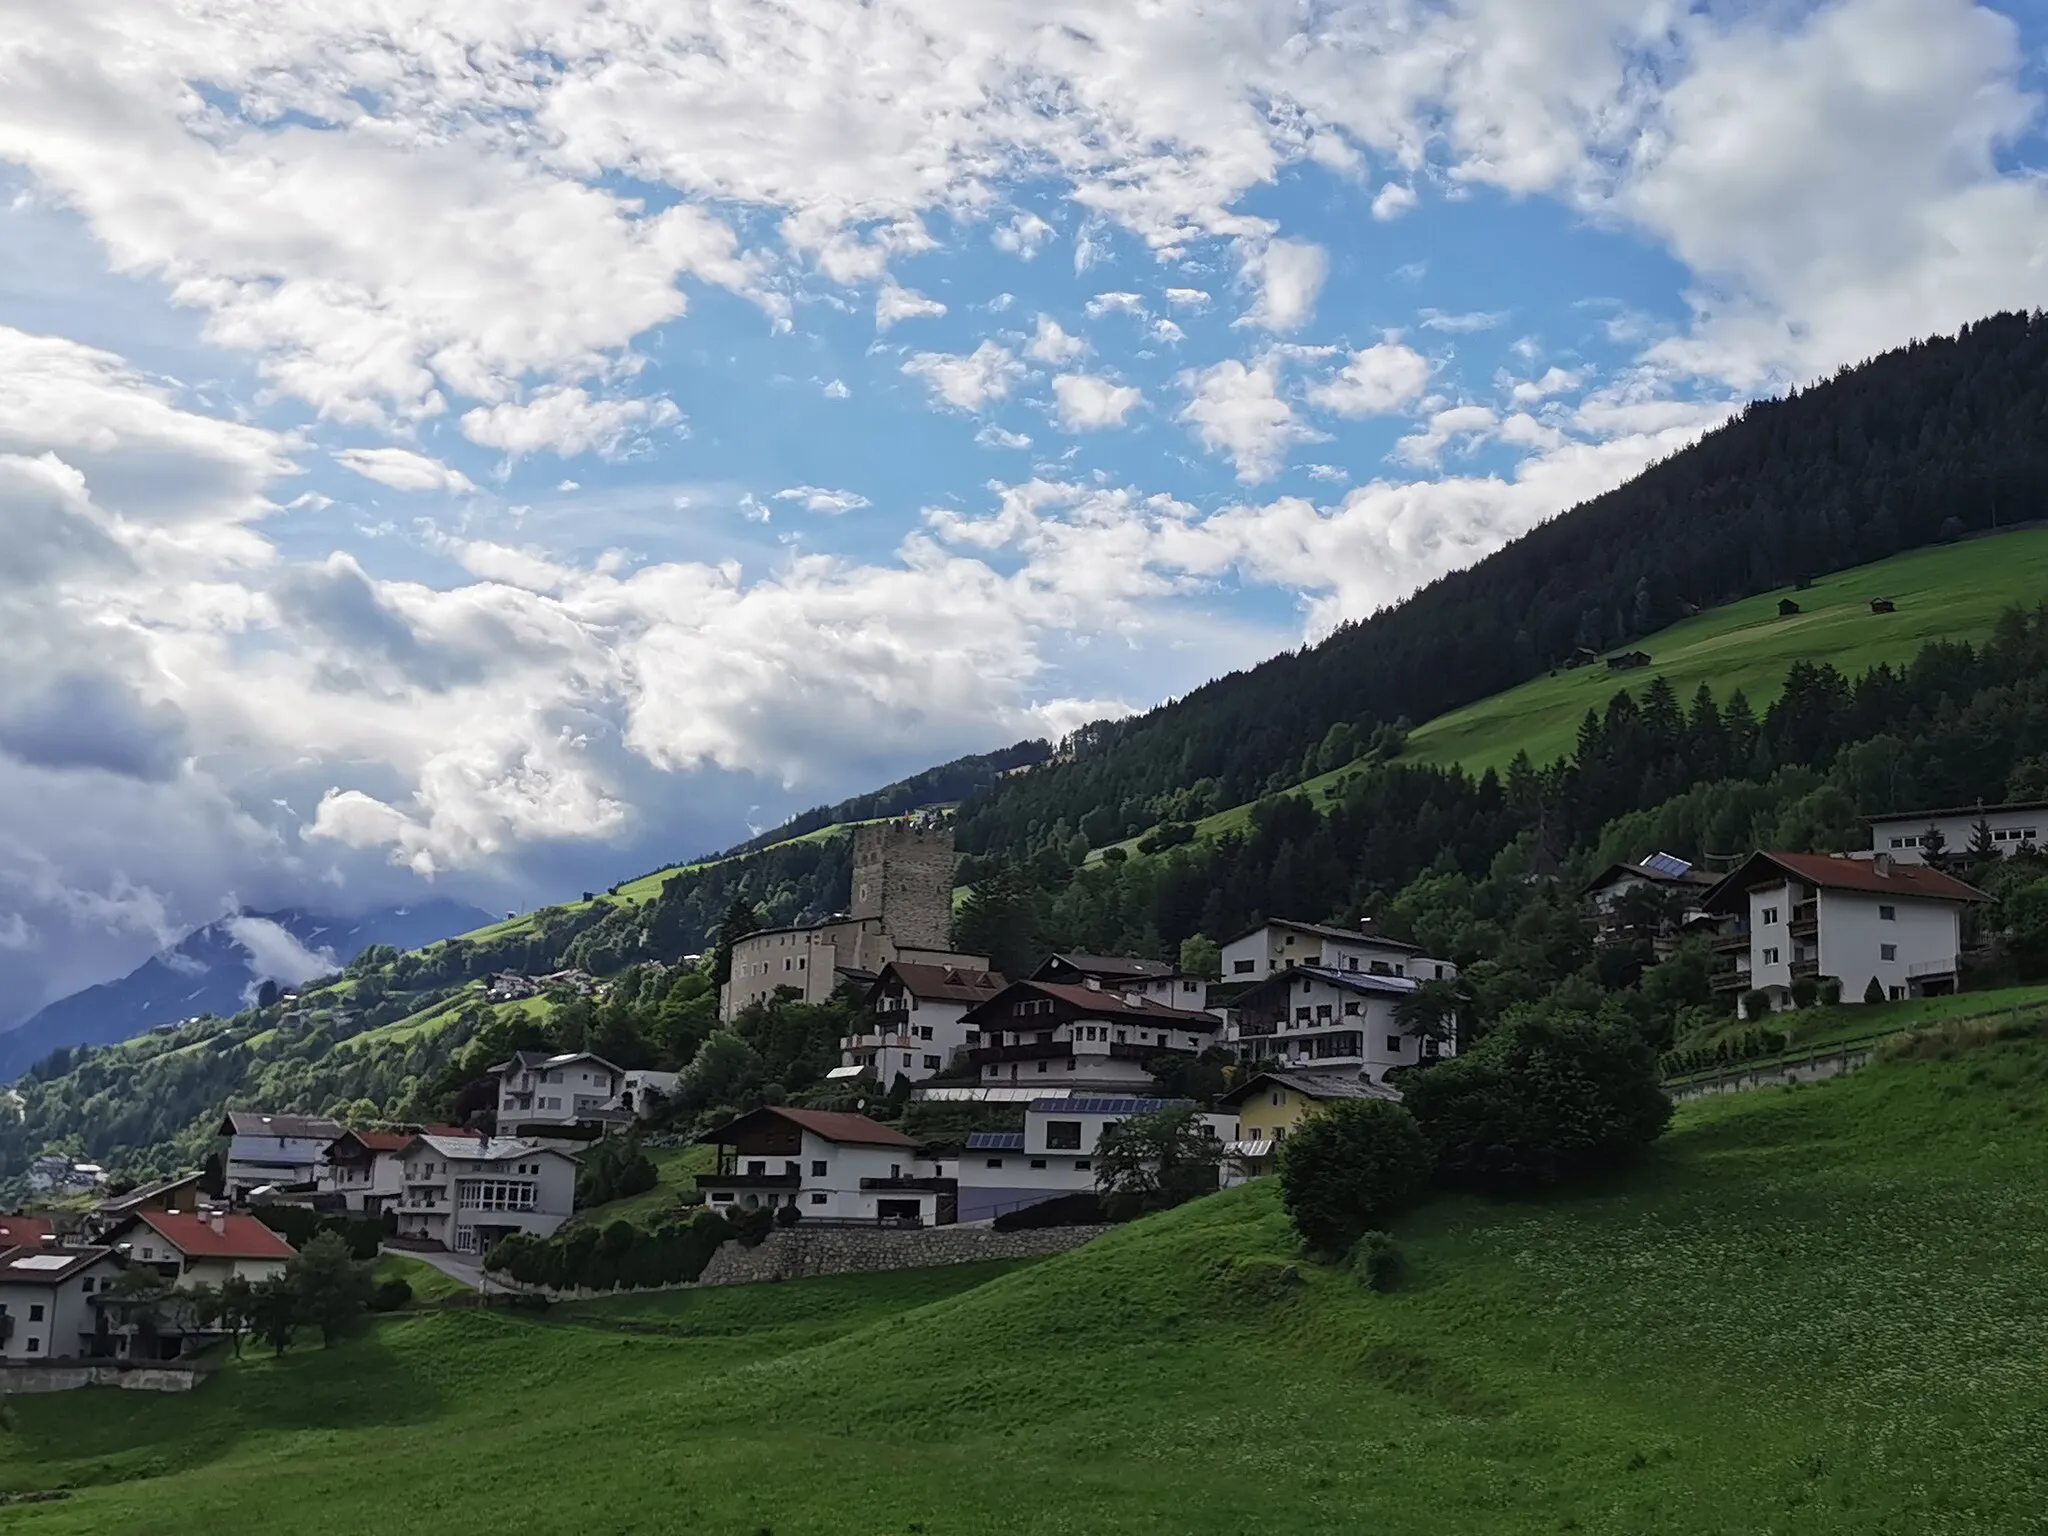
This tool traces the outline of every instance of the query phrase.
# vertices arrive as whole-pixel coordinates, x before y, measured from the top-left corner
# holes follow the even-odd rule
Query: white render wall
[[[1223,947],[1222,954],[1222,980],[1227,983],[1264,978],[1298,964],[1320,964],[1333,969],[1371,971],[1375,961],[1386,967],[1388,973],[1423,980],[1456,979],[1459,970],[1454,963],[1409,953],[1406,949],[1379,942],[1364,934],[1343,938],[1300,932],[1274,922]]]
[[[1870,979],[1875,976],[1890,998],[1908,996],[1911,983],[1930,973],[1924,967],[1935,966],[1952,973],[1958,962],[1961,947],[1960,914],[1957,904],[1824,889],[1819,897],[1820,971],[1842,979],[1844,1002],[1860,1003]],[[1888,905],[1896,915],[1891,920],[1882,919],[1879,910]],[[1884,945],[1894,946],[1895,958],[1883,959]]]
[[[584,1058],[556,1068],[509,1071],[500,1078],[498,1111],[501,1124],[571,1124],[601,1108],[616,1097],[624,1078],[596,1062]],[[513,1095],[531,1091],[534,1107],[525,1110],[509,1107]]]
[[[1103,1130],[1129,1116],[1064,1110],[1039,1110],[1034,1107],[1025,1114],[1024,1149],[970,1149],[962,1154],[958,1172],[960,1220],[985,1220],[1004,1211],[1060,1196],[1095,1190],[1097,1174],[1095,1163]],[[1230,1114],[1204,1113],[1201,1117],[1217,1140],[1226,1143],[1236,1138],[1237,1120]],[[1079,1125],[1078,1148],[1050,1146],[1048,1129],[1054,1124]]]
[[[2028,810],[1971,812],[1963,815],[1934,817],[1912,816],[1872,822],[1872,853],[1889,853],[1897,862],[1915,864],[1925,863],[1918,839],[1932,826],[1941,831],[1947,854],[1961,854],[1968,849],[1979,821],[1989,822],[1994,834],[1994,847],[2001,855],[2010,856],[2030,841],[2036,848],[2048,847],[2042,836],[2048,832],[2048,811]]]
[[[797,1190],[720,1189],[716,1184],[706,1186],[707,1204],[726,1213],[756,1205],[780,1205],[788,1196],[806,1218],[833,1220],[876,1220],[880,1201],[917,1201],[920,1217],[928,1226],[936,1220],[938,1195],[930,1191],[861,1189],[861,1179],[950,1177],[948,1160],[920,1156],[914,1148],[835,1143],[806,1130],[802,1133],[800,1158],[740,1156],[737,1167],[743,1175],[756,1163],[764,1174],[788,1173],[793,1162],[800,1181]]]
[[[120,1272],[111,1259],[104,1259],[55,1286],[0,1283],[0,1303],[14,1323],[12,1335],[0,1345],[0,1359],[37,1361],[80,1356],[80,1335],[94,1332],[95,1311],[82,1283],[90,1277],[95,1293]],[[31,1321],[31,1308],[42,1307],[42,1320]]]
[[[1801,889],[1780,881],[1775,885],[1754,889],[1749,893],[1750,951],[1750,988],[1774,992],[1774,1005],[1788,1000],[1794,947],[1789,930],[1792,907],[1799,898]],[[1766,955],[1776,953],[1776,960],[1766,961]],[[1773,921],[1765,922],[1766,913],[1774,914]]]
[[[970,1031],[961,1021],[970,1004],[948,999],[921,999],[905,994],[909,1008],[876,1013],[876,1023],[864,1033],[851,1037],[859,1043],[842,1051],[842,1066],[865,1065],[861,1058],[871,1056],[878,1081],[886,1088],[900,1072],[914,1082],[922,1081],[951,1064],[958,1051],[979,1040],[979,1031]]]
[[[1396,997],[1365,995],[1321,978],[1305,978],[1291,987],[1286,1014],[1275,1035],[1236,1037],[1235,1044],[1295,1067],[1359,1066],[1363,1075],[1378,1081],[1396,1067],[1415,1064],[1422,1059],[1422,1041],[1405,1034],[1395,1015]],[[1345,1032],[1362,1034],[1361,1049],[1354,1054],[1315,1056],[1314,1043]],[[1455,1054],[1455,1040],[1446,1040],[1438,1048],[1443,1055]],[[1301,1022],[1296,1015],[1304,1006],[1310,1010],[1309,1021]],[[1328,1021],[1318,1019],[1317,1010],[1327,1007],[1331,1012]],[[1357,1013],[1345,1012],[1356,1005]]]

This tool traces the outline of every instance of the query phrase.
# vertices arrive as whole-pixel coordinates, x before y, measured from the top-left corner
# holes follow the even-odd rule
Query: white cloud
[[[808,512],[834,515],[868,507],[872,504],[867,497],[855,492],[806,485],[786,488],[775,493],[774,500],[798,502]]]
[[[1040,246],[1054,233],[1053,226],[1034,213],[1021,212],[995,230],[991,238],[998,248],[1027,260],[1034,258]]]
[[[1153,339],[1165,345],[1177,344],[1185,338],[1185,331],[1173,321],[1162,317],[1156,320],[1151,329]]]
[[[1279,395],[1280,355],[1270,350],[1248,364],[1231,358],[1206,369],[1181,375],[1181,383],[1193,397],[1179,415],[1208,452],[1228,454],[1241,481],[1254,484],[1277,473],[1292,445],[1321,440],[1322,435],[1299,422],[1288,402]]]
[[[1568,370],[1552,365],[1538,379],[1502,380],[1509,384],[1511,400],[1518,406],[1534,405],[1549,397],[1572,392],[1581,387],[1585,377],[1585,370]]]
[[[1307,399],[1315,406],[1350,418],[1394,413],[1421,396],[1431,374],[1428,360],[1407,346],[1389,340],[1350,354],[1345,366],[1328,379],[1309,388]]]
[[[355,473],[391,488],[406,491],[444,491],[456,494],[468,494],[475,490],[473,483],[462,473],[433,458],[401,448],[345,449],[332,455],[339,464]]]
[[[462,433],[472,442],[520,457],[546,449],[566,458],[593,451],[607,457],[619,454],[634,435],[672,427],[681,421],[681,412],[666,398],[595,398],[577,386],[554,386],[539,391],[523,402],[508,401],[471,410],[461,418]]]
[[[1137,388],[1118,384],[1101,376],[1088,374],[1061,374],[1053,380],[1059,422],[1070,431],[1092,431],[1123,425],[1130,412],[1144,402],[1143,393]]]
[[[842,400],[850,397],[850,390],[843,380],[835,378],[822,385],[822,394],[829,399]]]
[[[875,301],[874,320],[877,331],[886,331],[899,321],[915,318],[944,316],[948,309],[944,303],[890,281],[884,284]]]
[[[1389,181],[1378,191],[1371,204],[1371,214],[1377,221],[1392,222],[1419,205],[1419,197],[1411,185]]]
[[[1202,289],[1182,287],[1170,287],[1165,290],[1165,299],[1173,307],[1194,310],[1206,309],[1210,302],[1210,294]]]
[[[1064,364],[1086,355],[1090,348],[1085,340],[1067,333],[1056,321],[1042,313],[1037,316],[1034,335],[1025,348],[1026,355],[1034,360],[1053,365]]]
[[[1296,330],[1311,317],[1328,271],[1327,256],[1319,245],[1301,241],[1274,239],[1249,251],[1241,268],[1245,281],[1256,285],[1259,293],[1251,309],[1236,323],[1281,332]]]
[[[1473,404],[1445,408],[1432,413],[1423,431],[1401,438],[1395,448],[1395,458],[1418,467],[1432,467],[1439,461],[1445,449],[1456,442],[1467,452],[1493,432],[1497,424],[1495,413],[1487,406]]]
[[[270,980],[292,987],[339,971],[340,963],[332,948],[313,950],[273,920],[249,914],[239,914],[226,919],[222,925],[247,954],[250,973],[256,981]]]
[[[917,353],[903,363],[901,372],[925,382],[934,399],[963,411],[977,412],[989,401],[1005,397],[1025,370],[1008,349],[985,339],[971,354]]]
[[[1108,291],[1096,294],[1086,305],[1086,311],[1090,318],[1099,318],[1108,314],[1124,314],[1141,318],[1148,314],[1141,295],[1127,291]]]
[[[1506,318],[1506,312],[1447,312],[1434,308],[1424,308],[1419,313],[1419,322],[1424,329],[1450,333],[1472,333],[1493,329]]]
[[[1307,473],[1315,480],[1342,484],[1350,479],[1349,472],[1342,467],[1329,464],[1318,463],[1306,466]]]
[[[1014,450],[1026,449],[1032,446],[1032,438],[1028,435],[1009,431],[993,424],[982,426],[974,440],[980,446]]]

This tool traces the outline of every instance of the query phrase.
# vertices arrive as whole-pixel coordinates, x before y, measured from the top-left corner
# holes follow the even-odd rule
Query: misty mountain
[[[436,898],[340,918],[291,909],[264,913],[242,912],[202,927],[120,979],[94,985],[49,1004],[16,1027],[0,1034],[0,1081],[10,1081],[57,1047],[112,1044],[161,1025],[208,1013],[228,1015],[242,1009],[264,979],[290,987],[338,969],[371,944],[387,944],[410,950],[490,923],[491,914],[459,902]]]

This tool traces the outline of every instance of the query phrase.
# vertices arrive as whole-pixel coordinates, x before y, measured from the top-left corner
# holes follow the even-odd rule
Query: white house
[[[172,1211],[144,1207],[117,1228],[107,1238],[129,1261],[152,1267],[178,1287],[187,1289],[202,1284],[217,1287],[232,1275],[254,1283],[282,1273],[295,1251],[285,1239],[252,1215],[215,1208],[202,1211]]]
[[[867,1071],[886,1089],[899,1074],[916,1083],[947,1067],[961,1050],[980,1044],[979,1030],[963,1023],[966,1012],[993,997],[1006,983],[1002,974],[984,969],[893,960],[883,966],[863,1000],[874,1021],[864,1032],[841,1038],[841,1070],[833,1076],[855,1076]]]
[[[402,1154],[403,1186],[396,1207],[399,1234],[433,1241],[452,1252],[482,1255],[504,1237],[521,1232],[544,1238],[553,1235],[574,1211],[577,1162],[572,1155],[529,1139],[473,1135],[426,1133],[413,1137]]]
[[[13,1362],[96,1357],[113,1353],[112,1339],[95,1301],[121,1271],[113,1251],[105,1247],[60,1247],[40,1244],[13,1248],[0,1254],[0,1357]]]
[[[498,1080],[497,1126],[510,1135],[515,1127],[571,1125],[604,1117],[625,1086],[625,1071],[602,1058],[587,1052],[551,1053],[520,1050],[513,1058],[488,1069]]]
[[[1885,852],[1866,859],[1811,854],[1757,852],[1718,885],[1702,905],[1722,922],[1714,943],[1728,959],[1715,975],[1714,986],[1722,992],[1767,992],[1773,1008],[1789,1007],[1794,980],[1832,976],[1841,981],[1843,1002],[1861,1002],[1873,977],[1888,1000],[1955,991],[1960,967],[1962,914],[1969,905],[1990,899],[1972,886],[1923,865],[1901,864]]]
[[[2007,857],[2025,848],[2042,849],[2042,830],[2048,827],[2048,801],[2025,801],[1986,806],[1945,808],[1865,818],[1871,830],[1872,854],[1887,853],[1899,864],[1922,864],[1930,830],[1939,832],[1943,851],[1951,855],[1965,853],[1971,846],[1981,822],[1989,828],[1993,852]]]
[[[978,1222],[1065,1195],[1096,1189],[1096,1154],[1103,1131],[1127,1118],[1169,1108],[1190,1107],[1189,1101],[1148,1098],[1075,1096],[1038,1098],[1029,1105],[1021,1132],[971,1132],[958,1171],[958,1220]],[[1221,1142],[1235,1140],[1235,1121],[1229,1114],[1202,1114],[1200,1123]]]
[[[1106,987],[1021,980],[965,1013],[962,1024],[980,1032],[980,1043],[969,1051],[981,1083],[1029,1086],[1035,1078],[1048,1094],[1079,1091],[1141,1092],[1153,1085],[1150,1064],[1166,1052],[1197,1054],[1215,1044],[1223,1022],[1214,1012],[1170,1008],[1143,996]]]
[[[1599,943],[1610,945],[1639,941],[1646,937],[1662,951],[1676,946],[1678,928],[1697,911],[1706,893],[1719,883],[1719,877],[1669,853],[1657,852],[1635,863],[1611,864],[1583,888],[1581,893],[1597,923]],[[1661,920],[1648,935],[1637,931],[1641,918],[1624,899],[1644,889],[1663,897]]]
[[[767,1106],[742,1116],[698,1137],[699,1143],[716,1147],[716,1169],[696,1177],[711,1209],[727,1211],[795,1205],[805,1220],[933,1225],[954,1220],[957,1166],[927,1155],[913,1138],[860,1114]]]
[[[1164,1006],[1185,1011],[1205,1009],[1209,979],[1180,971],[1163,962],[1128,957],[1112,957],[1064,952],[1051,955],[1031,974],[1030,980],[1060,984],[1091,986],[1149,999]]]
[[[1417,946],[1379,935],[1366,928],[1355,930],[1325,924],[1272,919],[1226,943],[1222,949],[1222,978],[1228,984],[1263,979],[1296,966],[1319,966],[1326,969],[1427,980],[1455,980],[1459,970],[1454,963],[1425,956]]]
[[[661,1101],[675,1095],[681,1074],[647,1069],[626,1069],[622,1074],[621,1089],[604,1108],[646,1118]]]
[[[329,1146],[326,1163],[317,1180],[318,1193],[339,1195],[347,1211],[376,1215],[395,1205],[402,1190],[403,1153],[414,1137],[414,1132],[348,1129]]]
[[[41,1194],[60,1195],[91,1191],[107,1181],[104,1168],[96,1163],[75,1161],[62,1155],[52,1154],[38,1157],[31,1164],[26,1179],[31,1191]]]
[[[1413,977],[1299,964],[1261,982],[1236,998],[1226,1041],[1244,1062],[1269,1061],[1287,1067],[1323,1069],[1347,1068],[1372,1081],[1383,1081],[1393,1069],[1456,1053],[1455,1038],[1429,1039],[1409,1032],[1397,1016],[1397,1009],[1420,985]]]
[[[242,1202],[255,1189],[276,1186],[313,1186],[326,1163],[326,1151],[346,1128],[340,1122],[321,1116],[264,1113],[257,1111],[227,1111],[217,1134],[230,1139],[224,1166],[224,1192],[231,1201]]]

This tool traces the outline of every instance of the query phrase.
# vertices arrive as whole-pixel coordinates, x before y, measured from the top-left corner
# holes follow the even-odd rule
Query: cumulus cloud
[[[914,318],[942,316],[947,313],[947,305],[914,290],[900,286],[892,281],[884,284],[877,298],[873,315],[877,331],[885,331],[900,321]]]
[[[1116,383],[1098,374],[1060,374],[1053,381],[1058,418],[1062,426],[1071,431],[1092,431],[1123,425],[1130,412],[1143,402],[1143,393],[1137,388]]]
[[[605,457],[617,456],[635,435],[676,426],[681,420],[680,410],[667,398],[597,398],[578,386],[553,386],[535,392],[528,400],[475,408],[461,418],[462,433],[471,441],[519,457],[546,450],[566,458],[593,451]]]
[[[1395,342],[1383,342],[1366,349],[1352,352],[1344,366],[1329,378],[1311,387],[1306,395],[1311,405],[1348,417],[1362,417],[1392,413],[1405,407],[1421,395],[1431,374],[1428,361],[1412,349]]]
[[[1086,355],[1090,348],[1085,340],[1067,333],[1056,321],[1042,313],[1037,316],[1035,333],[1025,349],[1026,355],[1036,361],[1054,365],[1067,363]]]
[[[796,502],[806,511],[828,515],[836,515],[870,506],[870,499],[856,492],[805,485],[786,488],[775,493],[775,500]]]
[[[1237,323],[1285,333],[1297,329],[1311,317],[1328,272],[1327,256],[1320,246],[1302,241],[1275,239],[1253,248],[1244,258],[1241,276],[1257,290],[1254,304]]]
[[[1179,415],[1207,451],[1229,455],[1242,482],[1257,483],[1277,473],[1293,445],[1321,440],[1322,435],[1299,421],[1290,403],[1280,395],[1281,354],[1270,350],[1248,363],[1231,358],[1206,369],[1184,373],[1179,380],[1192,397]]]
[[[997,227],[991,238],[998,248],[1028,260],[1034,258],[1039,248],[1054,232],[1052,225],[1035,214],[1023,212],[1015,215],[1006,223]]]
[[[1440,409],[1430,415],[1423,431],[1402,437],[1396,445],[1395,458],[1421,469],[1436,466],[1447,447],[1456,444],[1467,452],[1495,431],[1498,419],[1492,409],[1483,405],[1468,404]]]
[[[1183,287],[1170,287],[1165,290],[1165,298],[1172,307],[1194,310],[1206,309],[1210,302],[1210,294],[1202,289]]]
[[[335,460],[352,472],[393,489],[418,492],[441,491],[457,494],[469,494],[476,489],[467,476],[436,459],[410,450],[388,447],[347,449],[334,454]]]
[[[1448,312],[1434,308],[1424,308],[1419,313],[1419,323],[1425,329],[1449,333],[1472,333],[1493,329],[1506,318],[1505,312],[1472,311],[1468,312]]]
[[[239,914],[224,920],[222,927],[245,952],[251,974],[258,982],[270,980],[285,986],[295,987],[340,970],[340,963],[334,952],[326,947],[314,951],[273,920],[249,914]]]
[[[1419,198],[1412,186],[1403,183],[1387,182],[1377,193],[1371,203],[1371,214],[1377,221],[1392,222],[1419,205]]]
[[[980,446],[1013,450],[1027,449],[1032,446],[1032,439],[1028,435],[1007,430],[990,423],[981,428],[976,434],[975,441]]]
[[[1097,294],[1087,302],[1086,311],[1090,318],[1098,318],[1110,314],[1123,314],[1142,318],[1147,312],[1141,295],[1127,291],[1106,291]]]
[[[921,352],[902,363],[901,372],[924,382],[935,400],[965,412],[979,412],[988,402],[1006,397],[1025,369],[1007,348],[985,339],[971,354]]]

